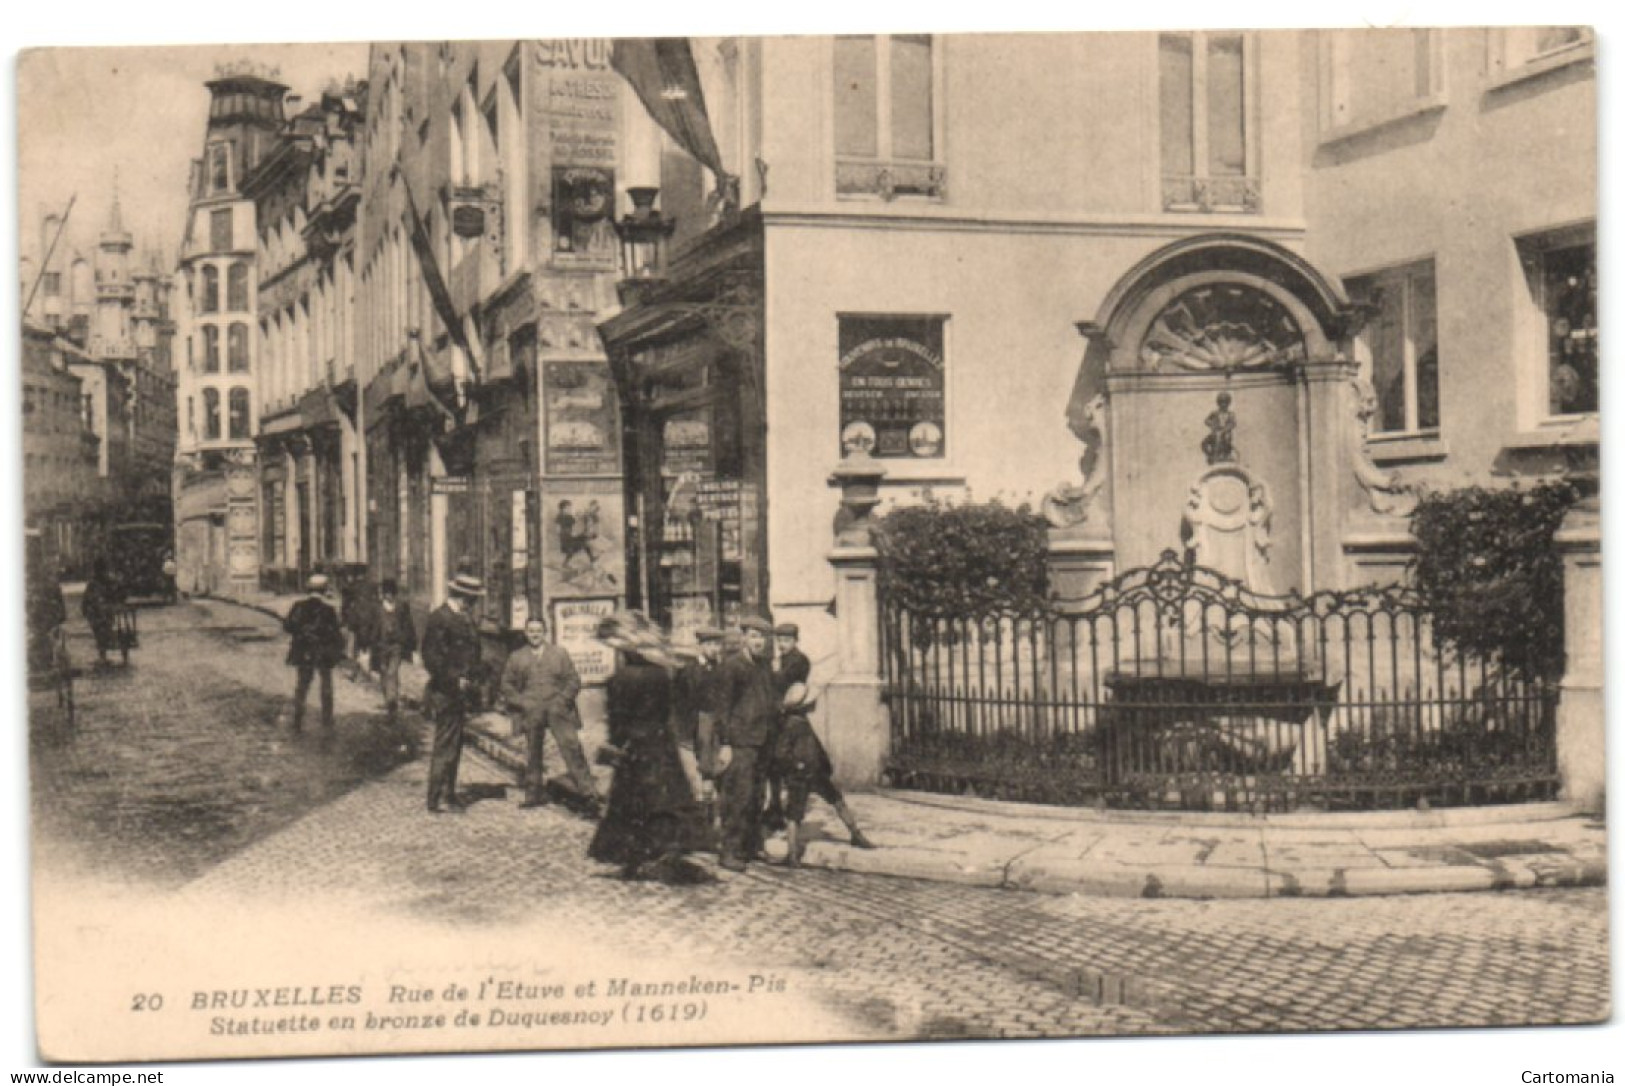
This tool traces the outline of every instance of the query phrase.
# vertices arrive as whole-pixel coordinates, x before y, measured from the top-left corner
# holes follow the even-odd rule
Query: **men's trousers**
[[[293,727],[295,731],[302,730],[308,692],[314,675],[319,672],[320,678],[320,699],[323,729],[331,729],[334,724],[334,694],[331,668],[299,665],[296,670],[296,686],[294,694]]]
[[[429,769],[427,802],[430,809],[437,809],[443,804],[457,804],[456,785],[464,734],[465,710],[460,694],[431,690],[425,692],[428,710],[435,727]]]
[[[546,735],[551,734],[566,768],[566,775],[574,789],[584,797],[595,797],[597,791],[587,759],[579,737],[580,725],[575,714],[567,711],[544,710],[527,714],[526,725],[527,738],[526,801],[539,802],[545,798],[544,742]]]
[[[747,862],[755,858],[762,845],[761,823],[765,766],[762,748],[733,746],[732,758],[718,779],[722,811],[722,857]]]

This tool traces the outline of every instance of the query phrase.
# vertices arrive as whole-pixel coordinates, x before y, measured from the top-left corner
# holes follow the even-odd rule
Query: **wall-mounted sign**
[[[619,468],[615,397],[606,363],[549,361],[544,366],[545,431],[545,472],[550,475],[615,474]]]
[[[669,415],[662,425],[662,474],[672,476],[687,474],[706,474],[712,470],[710,408],[702,408]]]
[[[878,458],[942,458],[945,447],[945,369],[943,353],[943,317],[841,316],[839,330],[840,445],[842,454],[862,450]]]
[[[602,683],[612,675],[615,661],[614,650],[597,639],[596,632],[601,621],[614,614],[616,607],[615,599],[558,600],[553,607],[553,626],[556,643],[568,652],[582,681],[589,684]]]

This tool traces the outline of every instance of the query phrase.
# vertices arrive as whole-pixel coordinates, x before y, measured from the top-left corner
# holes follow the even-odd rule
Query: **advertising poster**
[[[545,435],[546,447],[545,472],[550,475],[602,475],[615,473],[620,465],[615,396],[607,364],[601,361],[544,361]]]
[[[553,607],[554,642],[567,651],[583,683],[598,684],[607,680],[614,667],[614,651],[596,638],[599,622],[615,613],[617,600],[611,599],[556,600]]]
[[[616,484],[566,486],[555,483],[544,490],[541,526],[543,535],[542,560],[544,568],[543,589],[548,598],[618,595],[624,591],[625,571],[623,494]]]

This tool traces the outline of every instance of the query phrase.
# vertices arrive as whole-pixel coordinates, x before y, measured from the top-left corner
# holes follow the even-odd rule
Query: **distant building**
[[[271,76],[246,68],[225,70],[206,84],[212,97],[201,158],[193,161],[187,224],[179,258],[181,288],[178,299],[177,338],[184,346],[184,361],[179,367],[176,402],[179,433],[173,479],[179,585],[186,592],[245,594],[259,589],[261,553],[257,434],[259,377],[258,370],[255,203],[241,191],[244,179],[275,149],[284,123],[284,101],[288,88]]]
[[[83,575],[91,559],[105,493],[99,466],[101,441],[91,425],[91,407],[80,380],[70,367],[84,358],[82,349],[55,330],[26,319],[23,328],[22,379],[24,502],[26,527],[40,532],[44,556],[52,568],[73,575]]]
[[[105,545],[106,529],[121,522],[170,523],[168,476],[175,446],[174,379],[171,351],[170,279],[158,270],[161,260],[155,253],[136,256],[133,237],[124,229],[116,192],[91,260],[71,250],[59,214],[42,215],[38,250],[24,255],[25,343],[37,358],[28,372],[43,380],[25,411],[59,439],[67,432],[48,406],[67,396],[67,380],[75,383],[71,397],[75,416],[91,436],[93,486],[77,482],[78,461],[61,450],[37,453],[33,465],[56,474],[37,493],[72,494],[71,510],[53,497],[48,503],[55,536],[45,533],[45,542],[76,568]],[[36,494],[35,480],[30,473],[27,493]],[[43,369],[38,359],[48,356],[51,364]]]

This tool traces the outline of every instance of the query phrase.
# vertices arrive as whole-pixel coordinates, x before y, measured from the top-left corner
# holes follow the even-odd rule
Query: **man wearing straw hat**
[[[329,582],[325,575],[318,573],[310,576],[307,582],[308,596],[294,604],[285,618],[284,628],[292,636],[286,663],[296,668],[292,729],[296,732],[302,731],[308,692],[313,679],[319,676],[322,723],[324,730],[332,730],[334,723],[334,694],[332,670],[344,657],[344,637],[338,615],[325,598]]]
[[[420,651],[429,680],[425,693],[425,707],[435,727],[428,781],[427,809],[432,813],[462,813],[466,806],[457,798],[456,785],[465,722],[480,657],[480,637],[468,607],[484,593],[480,579],[460,572],[450,583],[447,601],[428,616]]]
[[[722,809],[721,867],[740,872],[760,851],[762,840],[761,821],[766,768],[764,747],[775,728],[779,707],[769,663],[772,625],[764,619],[752,616],[741,622],[745,652],[725,659],[716,676],[716,705],[721,718],[723,742],[730,748],[731,758],[718,780]]]

